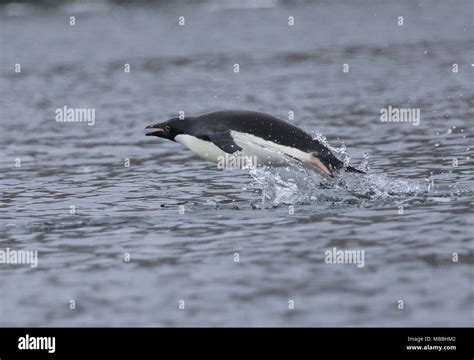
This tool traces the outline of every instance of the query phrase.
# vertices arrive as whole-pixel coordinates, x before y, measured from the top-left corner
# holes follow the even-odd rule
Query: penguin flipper
[[[236,144],[229,131],[225,131],[223,132],[215,133],[208,135],[199,136],[200,139],[211,142],[225,152],[231,154],[237,151],[241,151],[243,149]]]

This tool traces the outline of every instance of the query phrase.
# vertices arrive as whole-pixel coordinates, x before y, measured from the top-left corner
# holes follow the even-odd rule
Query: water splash
[[[305,165],[288,158],[286,167],[280,168],[262,167],[247,169],[254,182],[248,188],[253,189],[261,189],[261,205],[277,206],[281,204],[301,204],[324,203],[363,206],[367,204],[372,204],[376,201],[403,202],[410,198],[414,198],[418,196],[427,197],[433,190],[433,184],[431,179],[412,180],[406,180],[390,178],[385,174],[361,174],[339,171],[335,178],[328,178],[311,168]],[[315,139],[328,148],[347,166],[351,160],[344,142],[339,148],[331,146],[325,136],[320,133],[315,133]],[[364,161],[356,167],[365,172],[370,170],[368,153],[364,153]]]
[[[268,205],[275,206],[282,204],[309,204],[322,202],[336,204],[364,205],[377,200],[395,201],[412,196],[427,195],[429,191],[428,186],[424,179],[420,181],[414,180],[406,180],[389,178],[386,174],[358,174],[341,171],[333,178],[324,177],[317,172],[299,163],[293,162],[282,168],[276,168],[262,167],[249,169],[249,173],[254,182],[249,188],[261,189],[261,200],[262,206]],[[367,161],[364,166],[364,169],[368,168]]]

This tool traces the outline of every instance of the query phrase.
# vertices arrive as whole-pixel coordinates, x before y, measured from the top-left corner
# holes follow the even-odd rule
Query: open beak
[[[158,124],[153,124],[155,125],[149,125],[144,129],[157,129],[154,131],[146,133],[146,136],[160,136],[157,134],[159,134],[164,131]]]
[[[326,175],[331,176],[329,177],[334,177],[334,172],[331,171],[327,166],[323,164],[319,158],[311,154],[309,162],[319,170]]]

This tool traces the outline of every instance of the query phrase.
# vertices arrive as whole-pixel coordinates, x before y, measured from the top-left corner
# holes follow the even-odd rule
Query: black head
[[[183,127],[183,120],[176,117],[167,121],[147,126],[146,129],[154,129],[154,131],[145,134],[147,136],[155,136],[175,141],[175,137],[180,134],[184,134]]]

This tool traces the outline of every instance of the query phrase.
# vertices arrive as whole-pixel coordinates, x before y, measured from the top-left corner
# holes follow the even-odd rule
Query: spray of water
[[[389,199],[393,200],[410,195],[426,194],[428,190],[428,184],[424,181],[393,179],[384,174],[359,174],[340,171],[335,178],[327,178],[313,169],[289,159],[286,167],[279,168],[259,167],[248,169],[249,173],[253,180],[250,188],[256,188],[261,190],[261,201],[263,205],[277,206],[281,204],[308,204],[320,202],[362,205],[368,201]],[[364,171],[368,171],[368,156],[366,156],[361,167]],[[345,152],[345,148],[337,150]]]

